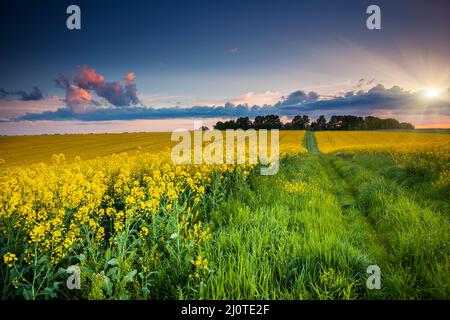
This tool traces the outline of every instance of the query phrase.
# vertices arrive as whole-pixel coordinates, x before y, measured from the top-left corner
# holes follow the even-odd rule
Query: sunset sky
[[[163,131],[192,126],[192,119],[202,119],[210,126],[219,119],[275,113],[287,119],[297,114],[307,114],[314,118],[322,114],[328,117],[334,114],[375,115],[383,118],[390,117],[413,123],[417,127],[450,127],[450,1],[419,1],[229,1],[153,1],[2,1],[0,5],[0,134],[19,134],[141,131]],[[66,7],[75,3],[81,7],[81,30],[67,30],[66,25]],[[367,30],[366,25],[366,7],[376,3],[381,9],[381,30]]]

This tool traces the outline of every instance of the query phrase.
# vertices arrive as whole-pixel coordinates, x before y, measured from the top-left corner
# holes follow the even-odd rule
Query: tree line
[[[361,117],[350,115],[334,115],[328,120],[322,115],[313,122],[308,115],[297,115],[289,122],[283,123],[278,115],[267,115],[265,116],[258,116],[252,121],[247,117],[240,117],[235,120],[219,121],[214,125],[214,129],[218,130],[235,129],[269,129],[292,130],[373,130],[396,129],[415,129],[412,124],[405,122],[400,122],[395,119],[383,119],[372,116]]]

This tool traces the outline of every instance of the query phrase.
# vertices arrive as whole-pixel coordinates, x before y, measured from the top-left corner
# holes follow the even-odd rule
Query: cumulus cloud
[[[69,85],[66,91],[66,95],[65,100],[67,104],[70,108],[72,112],[77,113],[83,113],[89,111],[89,108],[92,102],[92,97],[89,91],[78,86],[74,85]]]
[[[276,104],[276,106],[283,107],[283,108],[296,107],[296,106],[317,101],[319,98],[319,94],[315,92],[311,92],[307,93],[301,90],[298,90],[291,93],[285,98],[283,97],[281,101]]]
[[[124,85],[117,81],[107,82],[104,76],[98,73],[93,69],[83,65],[71,79],[66,75],[60,75],[56,81],[56,85],[66,90],[66,101],[67,105],[73,113],[84,113],[91,110],[95,106],[100,104],[93,99],[91,92],[93,92],[99,97],[103,98],[112,105],[116,107],[126,107],[139,104],[140,101],[137,95],[137,89],[135,81],[135,73],[129,72],[124,78]]]
[[[31,91],[29,92],[22,90],[12,91],[8,91],[2,88],[0,88],[0,99],[4,99],[7,98],[19,100],[26,101],[35,101],[44,99],[44,95],[41,90],[37,87],[33,87]]]

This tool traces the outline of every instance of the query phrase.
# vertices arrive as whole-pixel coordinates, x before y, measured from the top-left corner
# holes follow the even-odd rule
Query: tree
[[[253,122],[253,127],[258,130],[259,129],[264,129],[264,125],[265,119],[264,121],[265,117],[263,116],[257,116]]]
[[[213,127],[215,128],[213,129],[220,130],[224,130],[224,123],[222,121],[218,121]]]
[[[252,123],[249,119],[248,117],[241,117],[236,120],[236,124],[237,128],[244,129],[242,130],[247,130],[251,128],[252,128]]]
[[[307,115],[303,115],[303,116],[298,115],[294,117],[291,123],[291,128],[294,130],[303,130],[307,128],[308,125],[309,127],[309,118]]]
[[[310,120],[308,115],[304,115],[302,116],[305,127],[306,130],[308,128],[310,124]]]
[[[400,122],[400,129],[415,129],[415,127],[411,124],[406,122],[402,122],[401,124]]]
[[[241,117],[236,120],[229,120],[224,122],[218,121],[214,127],[216,130],[237,129],[242,129],[247,130],[251,128],[260,129],[305,130],[303,129],[320,130],[373,130],[396,129],[415,129],[412,124],[405,122],[401,123],[395,119],[382,119],[372,116],[362,117],[350,115],[333,115],[328,122],[323,114],[317,120],[311,123],[308,115],[296,115],[291,122],[282,123],[278,115],[267,115],[265,116],[256,116],[253,122],[247,117]]]
[[[316,122],[316,130],[325,130],[326,128],[327,122],[325,117],[323,116],[325,115],[320,115]]]
[[[254,121],[253,123],[253,127],[258,130],[261,129],[280,129],[282,128],[282,124],[278,115],[268,115],[266,116],[257,116]]]

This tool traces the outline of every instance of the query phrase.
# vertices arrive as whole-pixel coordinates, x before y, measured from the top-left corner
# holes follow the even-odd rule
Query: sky
[[[450,2],[445,0],[421,1],[406,0],[384,1],[349,0],[345,1],[267,1],[261,0],[169,1],[7,1],[0,3],[0,134],[23,134],[139,131],[167,131],[188,126],[195,119],[202,119],[209,126],[219,119],[275,113],[287,119],[297,114],[307,114],[314,118],[322,114],[328,117],[334,114],[372,115],[410,122],[419,127],[450,127]],[[81,30],[69,30],[66,26],[66,8],[73,3],[81,8]],[[373,3],[381,8],[381,30],[368,30],[366,8]]]

